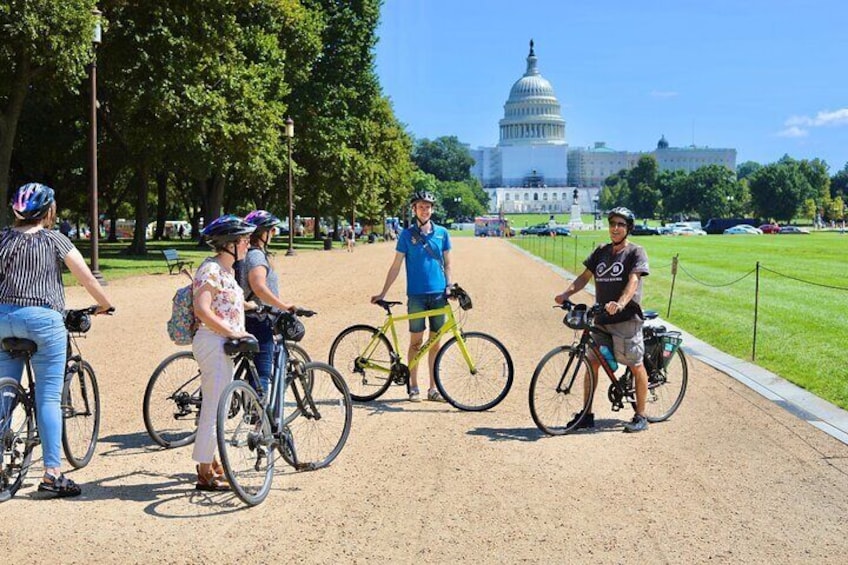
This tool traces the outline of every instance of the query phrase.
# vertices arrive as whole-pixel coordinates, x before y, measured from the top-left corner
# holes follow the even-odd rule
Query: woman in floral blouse
[[[200,324],[192,344],[193,353],[201,371],[201,390],[203,399],[198,424],[198,429],[192,457],[198,464],[196,489],[208,491],[228,490],[229,486],[223,476],[223,469],[215,457],[216,441],[215,435],[217,407],[222,391],[233,378],[233,359],[224,353],[223,346],[225,341],[249,336],[244,327],[244,294],[235,278],[233,266],[236,261],[243,259],[248,248],[249,236],[256,227],[233,215],[223,215],[202,230],[207,242],[217,253],[203,262],[196,272],[193,283],[193,301],[194,313]]]

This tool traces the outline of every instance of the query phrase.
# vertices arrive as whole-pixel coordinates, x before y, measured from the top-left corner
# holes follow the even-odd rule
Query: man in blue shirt
[[[401,266],[405,261],[407,284],[408,310],[410,314],[443,307],[447,304],[447,291],[451,284],[450,241],[449,233],[444,227],[434,224],[431,220],[435,198],[429,191],[413,192],[411,202],[414,219],[413,225],[402,231],[398,239],[395,257],[386,277],[382,291],[370,299],[372,303],[382,300],[398,276]],[[422,346],[425,327],[425,318],[409,320],[410,342],[407,359],[412,359]],[[429,351],[428,359],[430,378],[427,399],[433,401],[444,401],[435,386],[433,366],[440,346],[436,342]],[[416,402],[421,400],[417,379],[417,365],[410,369],[409,401]],[[445,315],[427,317],[431,338],[445,323]]]

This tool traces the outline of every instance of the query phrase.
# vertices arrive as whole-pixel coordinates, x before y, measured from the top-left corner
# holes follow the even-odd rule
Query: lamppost
[[[99,271],[99,226],[98,193],[97,137],[97,97],[96,60],[97,48],[101,41],[101,12],[95,7],[91,12],[96,21],[92,39],[93,53],[90,68],[90,207],[90,224],[91,266],[92,273],[102,286],[107,283]]]
[[[292,142],[294,135],[294,122],[290,117],[285,120],[285,135],[288,140],[288,206],[289,210],[288,215],[289,230],[288,241],[288,249],[285,256],[291,256],[295,255],[293,247],[294,219],[293,210],[294,211],[292,169]]]
[[[726,197],[728,209],[728,215],[733,217],[734,213],[733,206],[734,196],[732,195],[727,195]]]
[[[454,218],[457,223],[459,222],[459,213],[461,208],[460,207],[462,202],[462,198],[460,196],[456,196],[452,198],[452,199],[454,203],[454,208],[455,218]]]
[[[600,228],[599,223],[600,218],[599,203],[599,195],[596,195],[593,199],[594,211],[593,209],[594,226],[595,231]]]

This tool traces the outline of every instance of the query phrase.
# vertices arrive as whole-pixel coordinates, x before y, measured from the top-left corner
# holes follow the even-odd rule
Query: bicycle
[[[27,389],[15,379],[8,377],[0,378],[0,447],[3,453],[0,457],[0,502],[10,499],[22,485],[31,464],[34,447],[41,443],[38,435],[35,396],[35,377],[32,365],[32,355],[38,350],[35,342],[25,338],[7,337],[2,340],[2,349],[14,357],[23,357],[27,378]],[[93,456],[99,433],[101,411],[99,390],[94,370],[90,364],[84,360],[77,342],[91,327],[91,316],[97,312],[98,306],[64,312],[64,323],[68,331],[66,367],[61,402],[63,422],[62,439],[63,450],[69,463],[76,469],[86,466]],[[111,308],[105,313],[111,314],[115,308]]]
[[[381,300],[375,303],[386,311],[386,320],[380,328],[361,324],[348,327],[335,338],[329,353],[329,363],[341,371],[351,390],[351,397],[357,401],[369,401],[379,398],[392,384],[409,386],[409,369],[416,366],[447,333],[453,336],[438,350],[434,367],[434,379],[438,389],[445,400],[458,409],[468,411],[482,411],[494,407],[506,397],[512,385],[514,373],[512,360],[506,348],[495,338],[485,333],[462,331],[462,320],[458,321],[450,304],[443,307],[411,314],[396,316],[392,314],[392,307],[403,303]],[[446,321],[436,334],[425,342],[407,365],[401,356],[396,327],[397,322],[428,317],[445,314]],[[449,291],[449,298],[457,298],[461,311],[466,312],[472,308],[471,297],[455,283]]]
[[[607,375],[611,383],[606,394],[614,411],[622,410],[626,401],[635,409],[635,382],[629,367],[618,378],[592,335],[592,331],[603,331],[595,326],[595,317],[603,311],[602,306],[597,304],[589,308],[566,301],[560,308],[566,311],[563,323],[580,334],[572,345],[564,345],[553,349],[543,357],[535,369],[529,388],[529,404],[532,417],[539,430],[551,435],[563,435],[578,429],[589,410],[597,379],[588,356],[590,351],[600,362],[600,366]],[[646,401],[646,416],[649,422],[660,422],[668,419],[679,407],[685,394],[688,381],[688,368],[686,358],[681,348],[680,332],[668,331],[662,326],[643,326],[643,336],[645,347],[644,365],[648,373],[648,391]],[[645,320],[657,319],[658,314],[653,311],[644,311]]]
[[[200,369],[194,357],[193,351],[178,351],[163,360],[153,372],[146,387],[143,402],[143,417],[146,430],[153,441],[161,447],[172,448],[188,445],[194,441],[202,400],[200,385]],[[305,349],[293,342],[287,342],[286,346],[291,362],[307,363],[312,360]],[[242,356],[236,356],[234,378],[244,378],[248,373],[246,366],[247,360]]]
[[[326,363],[314,362],[301,363],[296,360],[286,363],[284,373],[281,358],[289,343],[282,337],[302,332],[304,328],[292,329],[299,322],[291,313],[276,313],[273,325],[276,341],[270,391],[262,391],[252,356],[258,352],[258,343],[252,338],[226,341],[224,347],[226,354],[246,359],[247,378],[232,381],[224,390],[218,404],[217,425],[217,439],[221,462],[230,485],[237,496],[250,507],[259,504],[267,497],[272,482],[276,450],[288,464],[298,471],[315,470],[328,466],[340,453],[349,435],[352,416],[352,401],[346,384],[339,372]],[[296,314],[307,315],[312,312],[300,310]]]

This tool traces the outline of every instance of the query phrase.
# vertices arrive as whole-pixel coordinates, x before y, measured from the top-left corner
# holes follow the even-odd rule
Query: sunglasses
[[[625,228],[627,227],[627,223],[623,222],[618,222],[610,221],[609,223],[609,227],[612,228],[616,227]]]

